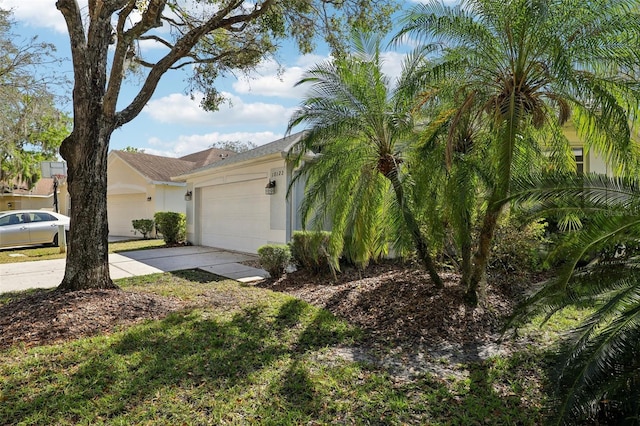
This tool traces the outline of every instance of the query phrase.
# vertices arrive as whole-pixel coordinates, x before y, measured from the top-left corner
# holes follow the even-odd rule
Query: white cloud
[[[66,24],[60,11],[58,11],[53,0],[0,0],[0,7],[13,10],[14,18],[29,26],[51,28],[58,32],[65,33],[67,32]],[[88,0],[79,0],[79,4],[84,11],[86,9]]]
[[[159,99],[150,101],[144,110],[152,119],[162,123],[188,125],[230,126],[247,124],[269,126],[285,126],[294,110],[278,104],[262,103],[246,103],[240,98],[229,93],[222,93],[229,101],[222,105],[217,112],[205,112],[199,105],[203,95],[198,95],[193,98],[183,94],[175,93]]]
[[[331,57],[315,55],[305,55],[297,58],[295,65],[280,69],[274,61],[267,61],[254,73],[248,77],[241,78],[233,84],[233,89],[239,94],[246,94],[295,99],[302,99],[309,88],[304,86],[293,87],[302,77],[307,70],[320,63],[328,61]],[[400,74],[405,54],[394,52],[385,52],[382,54],[383,60],[383,71],[393,82]]]
[[[395,52],[384,52],[382,55],[383,64],[382,62],[382,70],[384,74],[388,76],[391,82],[394,82],[400,75],[402,71],[402,64],[405,59],[406,54]]]
[[[234,90],[240,94],[246,94],[277,97],[284,98],[299,99],[304,96],[306,89],[303,87],[294,87],[296,83],[300,80],[304,72],[315,64],[326,61],[329,58],[318,55],[304,55],[297,58],[294,65],[281,67],[273,60],[266,61],[253,73],[246,77],[243,77],[233,84]]]
[[[266,131],[253,133],[247,132],[237,132],[223,133],[215,132],[206,134],[194,135],[182,135],[173,140],[162,140],[156,137],[148,139],[148,146],[141,146],[145,153],[173,157],[180,157],[209,148],[213,143],[230,141],[251,142],[259,146],[276,140],[282,137],[282,134],[277,134],[273,132]]]

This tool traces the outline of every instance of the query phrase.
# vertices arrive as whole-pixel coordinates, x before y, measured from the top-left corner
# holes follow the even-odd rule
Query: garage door
[[[128,194],[124,195],[108,195],[107,208],[109,227],[109,234],[115,236],[133,236],[132,220],[137,219],[152,219],[153,217],[148,215],[147,211],[147,207],[146,194]]]
[[[264,179],[204,187],[200,191],[200,240],[202,245],[246,252],[255,253],[259,247],[267,242],[270,228],[270,199],[264,192]]]

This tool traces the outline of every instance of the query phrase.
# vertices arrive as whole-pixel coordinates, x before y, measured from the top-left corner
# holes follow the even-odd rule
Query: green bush
[[[158,212],[154,214],[154,219],[157,226],[158,230],[163,236],[164,241],[168,244],[176,244],[185,242],[186,238],[186,215],[182,213],[170,212]]]
[[[547,224],[542,219],[528,222],[511,215],[507,215],[499,224],[495,233],[489,267],[503,269],[507,271],[533,271],[540,270],[543,266],[546,255],[547,240],[545,237]]]
[[[291,252],[289,246],[284,244],[268,244],[258,248],[258,253],[261,266],[270,274],[272,278],[280,278],[291,260]]]
[[[293,233],[292,238],[289,244],[291,248],[291,254],[296,265],[301,268],[310,269],[317,273],[330,268],[330,253],[329,248],[330,232],[324,231],[297,231]]]
[[[132,220],[132,225],[135,231],[140,232],[143,236],[143,238],[147,239],[149,234],[153,231],[154,225],[155,225],[154,220],[150,219],[138,219],[136,220]]]

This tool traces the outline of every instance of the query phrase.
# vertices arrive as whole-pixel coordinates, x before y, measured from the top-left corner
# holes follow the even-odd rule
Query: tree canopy
[[[60,145],[69,132],[70,118],[57,108],[58,97],[51,89],[53,84],[64,84],[65,80],[54,74],[49,67],[59,61],[55,56],[55,48],[50,44],[38,42],[37,38],[22,40],[12,33],[11,13],[0,9],[0,100],[0,183],[9,184],[15,179],[29,186],[35,184],[40,175],[40,162],[55,159]]]

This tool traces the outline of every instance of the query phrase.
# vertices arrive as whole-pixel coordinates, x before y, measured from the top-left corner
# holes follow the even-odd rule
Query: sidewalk
[[[197,268],[231,279],[243,282],[255,281],[266,277],[267,273],[263,270],[244,265],[240,262],[258,259],[253,255],[227,251],[215,248],[196,246],[152,249],[117,253],[109,255],[110,273],[112,279]],[[50,260],[4,264],[0,264],[0,293],[35,288],[50,288],[58,285],[64,277],[65,259]]]

